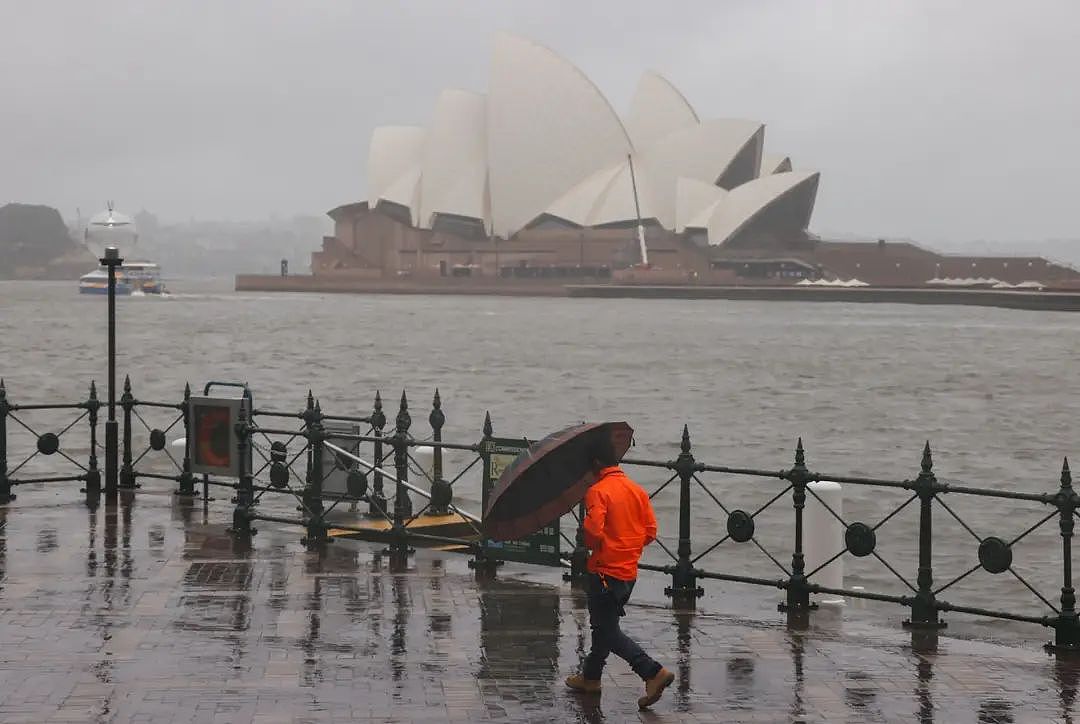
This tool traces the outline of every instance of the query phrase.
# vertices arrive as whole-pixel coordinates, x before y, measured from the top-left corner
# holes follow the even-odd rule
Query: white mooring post
[[[804,512],[804,551],[805,571],[809,574],[844,548],[844,526],[819,500],[808,492]],[[843,515],[842,487],[838,482],[811,482],[807,486],[839,516]],[[841,556],[811,577],[810,582],[823,586],[838,589],[843,587],[843,557]],[[819,594],[819,604],[832,605],[844,605],[843,597],[832,594]]]
[[[419,446],[411,449],[411,454],[416,465],[424,473],[416,476],[416,484],[426,487],[431,487],[427,479],[433,475],[434,467],[434,448],[427,446]]]

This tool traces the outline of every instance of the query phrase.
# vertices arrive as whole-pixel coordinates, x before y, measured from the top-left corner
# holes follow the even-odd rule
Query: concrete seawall
[[[873,303],[982,306],[1045,311],[1080,311],[1080,292],[1026,291],[979,289],[964,289],[780,286],[641,285],[597,284],[565,284],[549,279],[525,280],[482,280],[471,278],[393,279],[335,278],[306,276],[238,275],[235,280],[235,291],[382,294],[426,294],[601,298],[674,299]]]
[[[367,294],[433,294],[566,297],[565,285],[547,280],[524,280],[511,282],[483,281],[469,278],[395,279],[333,278],[308,276],[236,275],[235,282],[235,291],[344,293]]]
[[[770,301],[923,304],[932,305],[953,304],[1035,310],[1062,311],[1080,311],[1080,293],[953,289],[858,288],[787,286],[783,287],[699,286],[646,286],[575,285],[565,287],[570,297],[683,299],[765,300]]]

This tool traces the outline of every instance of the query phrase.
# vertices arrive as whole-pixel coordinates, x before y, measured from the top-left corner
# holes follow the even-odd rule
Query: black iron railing
[[[905,480],[827,474],[810,470],[801,439],[796,445],[792,465],[774,470],[703,463],[695,459],[689,430],[684,425],[678,455],[672,460],[626,458],[622,463],[642,478],[662,477],[649,494],[656,500],[677,486],[678,535],[674,546],[658,541],[667,561],[641,564],[643,569],[671,576],[666,593],[677,607],[693,607],[707,579],[771,587],[785,592],[780,608],[793,614],[810,612],[814,593],[898,604],[909,609],[908,628],[935,629],[944,626],[940,613],[951,612],[1037,624],[1055,630],[1053,651],[1080,651],[1080,633],[1072,575],[1072,539],[1079,500],[1066,459],[1055,489],[1042,493],[979,488],[941,480],[934,474],[931,445],[925,444],[917,474]],[[132,494],[147,479],[176,483],[176,495],[211,502],[210,489],[232,489],[231,532],[241,539],[256,534],[254,523],[264,521],[300,526],[307,546],[323,545],[334,535],[344,534],[384,544],[392,556],[405,559],[417,545],[436,546],[470,555],[473,568],[490,573],[501,561],[499,549],[481,536],[478,512],[469,513],[455,502],[455,486],[488,466],[496,441],[490,415],[485,417],[479,441],[459,444],[442,439],[446,416],[437,390],[428,415],[430,439],[416,439],[407,397],[403,391],[391,431],[378,392],[370,415],[331,415],[309,391],[305,408],[295,414],[256,407],[237,425],[238,455],[243,464],[236,480],[203,476],[200,495],[187,441],[182,455],[169,451],[168,435],[186,430],[191,390],[187,387],[180,402],[140,401],[125,379],[122,398],[122,461],[117,489]],[[98,460],[98,401],[94,383],[85,401],[55,404],[15,404],[0,381],[0,502],[11,502],[17,487],[40,483],[81,482],[88,501],[115,498],[117,490],[102,489]],[[941,596],[978,571],[1013,577],[1040,605],[1038,612],[1016,612],[947,601]],[[1060,594],[1047,596],[1012,564],[1016,547],[1056,518],[1061,542]],[[981,536],[949,500],[1002,500],[1041,509],[1037,520],[1010,537]],[[852,520],[833,508],[814,488],[819,481],[902,493],[901,500],[875,521]],[[899,592],[825,586],[815,578],[830,563],[844,557],[873,561],[901,586]],[[961,573],[937,584],[934,569],[935,513],[974,539],[971,564]],[[833,553],[807,571],[803,514],[810,499],[824,507],[844,532]],[[878,546],[878,531],[903,511],[918,507],[917,558],[901,566],[887,559]],[[790,555],[775,553],[759,536],[757,527],[763,513],[791,503]],[[566,517],[574,528],[559,533],[567,548],[559,556],[570,580],[584,576],[586,555],[580,506]],[[762,555],[775,574],[753,575],[713,569],[709,564],[741,545]],[[733,488],[711,482],[718,476],[749,478],[768,486],[765,502],[742,509],[725,502]],[[701,507],[715,505],[723,514],[723,532],[696,531],[692,524]],[[296,503],[295,515],[264,511],[266,496],[281,496]],[[65,443],[83,425],[89,437],[82,462]],[[448,534],[425,532],[432,516],[455,519],[457,532]],[[70,416],[47,431],[29,421],[30,414],[64,414]],[[27,466],[38,457],[57,461],[55,474],[26,474]],[[11,459],[15,427],[31,447]],[[330,474],[345,479],[344,490],[325,490]],[[419,446],[433,451],[430,467],[416,459]],[[447,471],[446,453],[461,457],[456,472]],[[327,427],[344,423],[355,426],[351,432]],[[354,513],[342,520],[342,505]],[[165,416],[156,427],[148,418]],[[424,500],[414,507],[413,496]]]

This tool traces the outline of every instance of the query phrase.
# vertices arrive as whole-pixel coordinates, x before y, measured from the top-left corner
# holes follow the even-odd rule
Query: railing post
[[[315,408],[315,399],[312,390],[309,388],[304,411],[303,411],[300,418],[304,421],[305,457],[305,487],[312,464],[313,448],[308,437],[308,427],[311,423]],[[295,509],[302,514],[301,516],[305,515],[305,501],[302,494],[299,506]]]
[[[16,497],[11,491],[10,480],[8,476],[7,457],[7,418],[10,411],[10,403],[8,402],[6,389],[3,379],[0,379],[0,505],[13,501]]]
[[[85,484],[84,493],[89,504],[96,504],[101,492],[101,473],[98,467],[97,448],[97,428],[100,405],[97,394],[96,385],[92,380],[90,387],[89,396],[85,406],[88,412],[90,432],[90,446],[88,464],[88,469],[85,475]]]
[[[932,470],[932,454],[928,440],[924,447],[920,472],[915,481],[914,488],[920,502],[919,533],[919,558],[917,578],[917,591],[911,605],[911,618],[903,622],[904,628],[940,629],[945,628],[946,623],[940,620],[936,599],[933,589],[932,548],[932,505],[939,488],[936,478]]]
[[[1047,645],[1047,649],[1054,652],[1080,652],[1080,624],[1076,607],[1076,597],[1072,581],[1071,539],[1074,531],[1074,514],[1080,502],[1080,498],[1072,487],[1071,472],[1066,458],[1063,463],[1060,480],[1060,488],[1054,500],[1060,514],[1060,533],[1062,538],[1063,572],[1060,613],[1054,621],[1055,641]]]
[[[119,489],[132,490],[138,487],[135,482],[135,477],[133,469],[132,444],[132,417],[135,399],[132,393],[130,377],[126,375],[120,402],[123,412],[122,445],[123,443],[122,463],[119,475]]]
[[[182,496],[195,496],[195,478],[191,471],[191,443],[190,436],[185,436],[184,455],[178,489],[175,494]],[[181,407],[183,428],[186,432],[189,428],[190,401],[191,395],[190,384],[186,382]]]
[[[691,556],[691,508],[690,504],[691,484],[696,468],[695,460],[691,452],[691,445],[688,427],[684,425],[681,442],[681,451],[673,466],[680,479],[679,535],[678,558],[672,574],[672,586],[665,589],[665,594],[672,598],[674,605],[679,608],[694,608],[698,597],[703,596],[703,589],[697,586],[696,572],[693,567]]]
[[[433,465],[431,491],[431,515],[447,515],[451,512],[450,508],[452,501],[452,486],[443,477],[443,450],[439,444],[442,440],[442,429],[445,423],[445,416],[441,408],[441,400],[439,391],[436,387],[433,399],[433,408],[429,416],[429,422],[432,428],[434,445],[433,454]]]
[[[389,548],[390,554],[403,555],[409,552],[407,537],[406,520],[412,516],[412,504],[405,485],[408,479],[408,433],[411,423],[406,392],[403,390],[395,423],[395,431],[393,439],[395,473],[396,478],[393,521],[394,537]]]
[[[583,582],[587,574],[587,563],[588,551],[585,545],[584,518],[587,512],[583,501],[577,505],[577,525],[575,537],[575,545],[570,558],[570,570],[563,575],[564,580],[577,584]]]
[[[251,536],[256,532],[251,525],[251,506],[254,498],[253,483],[253,472],[250,468],[248,457],[248,451],[250,443],[251,429],[248,418],[248,411],[241,407],[236,428],[237,440],[237,451],[239,463],[239,477],[232,526],[228,531],[236,536]]]
[[[792,615],[804,614],[817,606],[809,601],[809,591],[805,574],[804,539],[804,514],[807,484],[812,481],[812,477],[805,463],[805,452],[801,436],[797,442],[794,464],[785,477],[792,484],[793,498],[793,506],[795,513],[795,537],[791,573],[787,585],[785,602],[779,605],[778,609]]]
[[[383,454],[383,430],[386,423],[386,417],[384,412],[380,393],[377,391],[375,396],[374,407],[371,417],[371,423],[375,439],[373,454],[373,462],[376,466],[372,481],[372,489],[369,499],[369,515],[381,518],[385,516],[387,503],[384,491],[384,482],[381,470]]]
[[[482,535],[474,550],[474,557],[467,563],[479,576],[493,576],[498,568],[503,562],[487,555],[487,538]],[[482,478],[486,478],[491,464],[491,455],[493,444],[494,432],[489,410],[485,415],[482,430],[482,438],[479,446],[481,462],[483,467]],[[482,513],[486,510],[489,492],[488,488],[483,488],[481,492],[481,503]]]
[[[321,403],[316,400],[313,407],[305,412],[306,434],[310,453],[304,491],[302,496],[305,516],[307,520],[306,536],[302,542],[309,547],[319,545],[327,540],[327,526],[323,516],[324,508],[322,498],[323,464],[325,433]]]

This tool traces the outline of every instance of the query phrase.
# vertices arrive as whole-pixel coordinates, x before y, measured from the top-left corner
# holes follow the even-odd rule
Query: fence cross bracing
[[[795,614],[813,609],[811,595],[825,594],[890,603],[909,609],[904,625],[919,629],[939,629],[943,611],[1036,624],[1055,630],[1051,651],[1080,651],[1080,633],[1072,575],[1072,540],[1079,501],[1066,459],[1051,490],[1041,493],[970,486],[937,478],[929,441],[913,478],[883,478],[832,474],[810,470],[802,440],[797,441],[791,465],[774,469],[706,463],[695,458],[689,429],[684,425],[677,455],[672,460],[625,458],[622,464],[645,484],[657,505],[675,503],[678,536],[658,541],[658,561],[644,561],[640,568],[670,577],[666,593],[677,607],[693,607],[708,580],[763,586],[784,591],[780,608]],[[237,426],[237,452],[242,464],[236,480],[203,475],[201,494],[192,470],[192,445],[186,438],[182,451],[170,451],[169,434],[179,437],[188,427],[190,387],[177,403],[139,400],[126,379],[122,397],[122,462],[117,489],[133,494],[142,480],[176,483],[176,495],[212,502],[211,489],[232,490],[231,532],[240,539],[253,535],[258,520],[300,526],[307,546],[318,546],[340,534],[382,543],[393,556],[405,557],[418,545],[470,555],[472,567],[491,572],[505,557],[503,549],[482,536],[479,515],[457,500],[462,481],[473,483],[499,450],[489,414],[477,442],[454,442],[442,439],[446,416],[437,390],[428,417],[430,437],[416,438],[407,396],[403,391],[391,429],[378,392],[370,415],[327,414],[310,391],[303,411],[289,413],[254,406]],[[0,502],[12,502],[17,487],[80,482],[88,501],[115,496],[119,490],[102,489],[98,460],[98,398],[93,382],[84,402],[17,404],[0,380]],[[1008,578],[1031,598],[1026,612],[991,608],[984,601],[956,602],[944,599],[976,575]],[[824,482],[870,490],[879,499],[891,492],[898,497],[873,516],[858,520],[838,510],[814,488]],[[807,503],[820,505],[842,530],[842,540],[809,570],[806,561],[804,519]],[[558,528],[559,555],[534,562],[561,565],[571,580],[584,576],[586,555],[580,506],[565,517],[572,529]],[[885,591],[820,584],[821,571],[839,558],[876,567],[894,587]],[[1059,574],[1042,565],[1037,581],[1019,566],[1015,557],[1037,532],[1045,535],[1055,519],[1060,546]],[[935,581],[934,536],[943,523],[973,540],[970,551],[950,550],[970,558],[959,573]],[[1013,506],[1003,523],[1017,528],[1007,535],[985,535],[962,514],[960,501],[983,505],[996,500]],[[878,539],[896,521],[917,510],[914,557],[905,561],[883,550]],[[763,572],[735,571],[734,560],[761,562]],[[693,525],[709,510],[708,521],[723,521],[723,530]],[[270,505],[271,498],[296,504],[291,512]],[[1060,589],[1052,594],[1043,589],[1051,577]],[[765,539],[772,526],[780,535]]]

